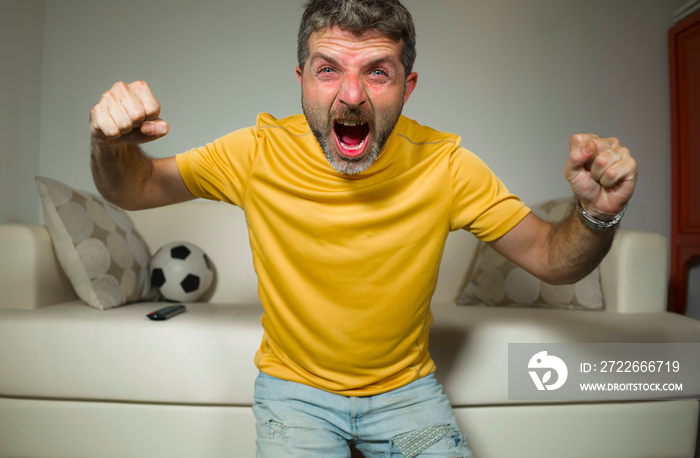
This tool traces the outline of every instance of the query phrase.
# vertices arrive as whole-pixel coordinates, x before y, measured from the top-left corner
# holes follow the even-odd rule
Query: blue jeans
[[[472,457],[464,434],[460,431],[448,400],[432,374],[398,389],[375,396],[363,397],[346,397],[260,373],[255,383],[255,400],[253,408],[256,418],[257,440],[257,457],[267,458],[294,457],[350,458],[350,443],[366,457]]]

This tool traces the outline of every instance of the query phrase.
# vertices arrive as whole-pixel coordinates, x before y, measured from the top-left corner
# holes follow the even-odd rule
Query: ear
[[[298,66],[297,65],[296,70],[297,78],[300,84],[302,83],[302,71],[300,67]]]
[[[411,94],[415,88],[417,84],[418,77],[417,73],[413,72],[414,73],[409,74],[406,79],[405,88],[404,101],[404,105],[406,104]]]

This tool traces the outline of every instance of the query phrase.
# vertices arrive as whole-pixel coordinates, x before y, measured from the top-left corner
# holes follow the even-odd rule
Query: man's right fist
[[[144,81],[137,81],[127,85],[122,82],[118,82],[107,92],[103,94],[98,104],[92,109],[90,119],[90,131],[95,142],[104,145],[123,143],[141,144],[155,140],[162,137],[168,133],[169,129],[168,123],[160,118],[160,104]]]

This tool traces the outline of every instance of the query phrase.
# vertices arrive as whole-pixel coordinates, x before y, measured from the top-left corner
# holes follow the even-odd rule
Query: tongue
[[[367,125],[365,124],[357,126],[345,126],[339,123],[336,130],[339,138],[345,145],[351,146],[357,146],[363,141],[367,134]]]

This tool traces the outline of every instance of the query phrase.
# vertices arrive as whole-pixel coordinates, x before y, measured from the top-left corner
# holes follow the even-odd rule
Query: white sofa
[[[188,304],[188,312],[165,322],[151,322],[145,315],[163,304],[138,303],[102,312],[81,303],[58,265],[46,227],[37,225],[0,225],[0,457],[254,457],[255,428],[251,407],[256,369],[252,361],[262,333],[259,320],[261,314],[244,217],[239,209],[223,204],[198,201],[130,215],[152,250],[170,241],[185,240],[198,244],[213,258],[217,271],[216,287],[208,303]],[[431,352],[438,365],[438,373],[476,457],[693,457],[698,427],[698,400],[561,403],[528,403],[509,401],[507,386],[507,343],[517,342],[700,342],[700,321],[666,312],[667,244],[663,237],[650,233],[622,230],[601,267],[605,311],[583,311],[455,305],[475,256],[478,241],[465,231],[450,234],[433,303],[435,319],[431,335]]]

